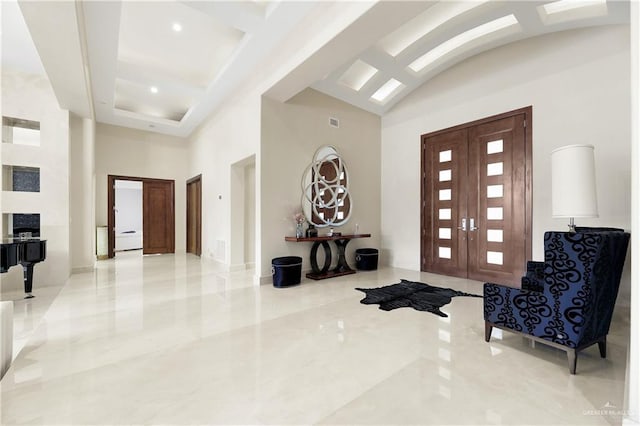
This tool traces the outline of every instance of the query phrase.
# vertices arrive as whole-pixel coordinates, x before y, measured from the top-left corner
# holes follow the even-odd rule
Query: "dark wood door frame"
[[[515,110],[480,119],[475,121],[458,125],[426,134],[421,135],[421,201],[420,205],[421,213],[421,258],[420,260],[421,268],[424,272],[425,259],[424,244],[425,238],[429,237],[427,229],[428,218],[425,213],[425,208],[429,202],[426,190],[426,181],[429,177],[428,165],[425,164],[426,139],[435,136],[442,135],[456,131],[465,131],[473,127],[490,123],[495,121],[520,115],[524,115],[525,162],[524,181],[525,193],[523,197],[524,203],[524,213],[525,219],[523,239],[526,259],[531,259],[532,205],[532,106],[529,106]]]
[[[187,200],[186,205],[186,242],[187,252],[200,256],[202,251],[201,244],[202,214],[202,175],[200,174],[186,181],[186,196]],[[195,241],[191,241],[190,235],[192,231],[192,227],[194,228],[193,232],[194,232]],[[190,189],[193,185],[196,189],[194,196]],[[192,223],[192,214],[195,214],[195,223]],[[195,208],[194,212],[189,210]],[[191,198],[195,196],[195,200]]]
[[[118,180],[134,181],[145,182],[162,182],[175,184],[173,180],[147,178],[127,176],[115,175],[108,175],[107,202],[107,206],[108,210],[107,214],[108,228],[108,258],[113,258],[115,254],[115,181]],[[175,196],[173,200],[172,212],[175,212]],[[173,239],[175,240],[175,235],[173,235]],[[175,221],[175,213],[173,215]]]

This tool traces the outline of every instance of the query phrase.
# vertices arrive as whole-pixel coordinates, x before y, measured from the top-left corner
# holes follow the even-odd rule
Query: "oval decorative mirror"
[[[334,146],[327,145],[319,148],[314,155],[313,160],[306,169],[302,179],[302,208],[308,222],[318,227],[341,226],[350,219],[352,203],[348,187],[348,174],[346,166]]]

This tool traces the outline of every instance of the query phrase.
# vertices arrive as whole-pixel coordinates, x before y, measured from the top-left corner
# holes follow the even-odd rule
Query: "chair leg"
[[[600,353],[601,358],[606,358],[606,337],[607,336],[603,337],[601,341],[598,342],[598,345]]]
[[[577,350],[573,349],[567,349],[567,355],[570,374],[574,375],[576,374],[577,360]]]
[[[489,322],[485,321],[485,341],[488,342],[490,341],[492,330],[493,327]]]

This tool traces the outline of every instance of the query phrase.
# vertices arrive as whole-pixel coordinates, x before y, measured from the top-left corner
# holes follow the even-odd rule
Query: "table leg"
[[[343,239],[338,239],[334,240],[335,243],[338,249],[338,262],[334,272],[341,273],[353,271],[349,266],[346,260],[345,251],[347,245],[351,239],[345,238]]]
[[[316,275],[320,274],[324,274],[328,271],[331,264],[332,258],[330,244],[326,241],[315,241],[312,246],[310,256],[310,260],[312,271],[312,273]],[[325,260],[324,265],[322,269],[319,268],[317,261],[317,252],[319,245],[323,247],[325,254]]]

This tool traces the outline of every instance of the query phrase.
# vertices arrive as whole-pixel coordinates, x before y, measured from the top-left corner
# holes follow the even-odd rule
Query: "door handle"
[[[462,218],[461,221],[461,226],[457,228],[457,229],[461,230],[465,232],[467,231],[466,226],[466,218]]]
[[[474,218],[470,218],[469,222],[470,226],[470,231],[474,231],[478,229],[479,228],[475,226],[475,223]]]

